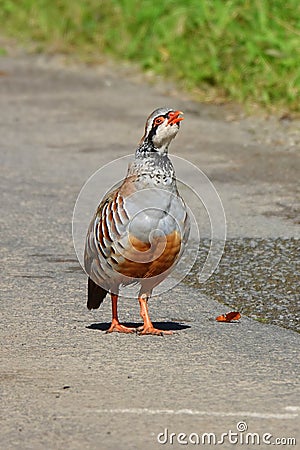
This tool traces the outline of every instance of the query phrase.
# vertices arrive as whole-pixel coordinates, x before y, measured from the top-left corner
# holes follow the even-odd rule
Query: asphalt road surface
[[[146,449],[194,447],[198,439],[199,447],[210,448],[215,443],[222,448],[271,448],[300,448],[299,361],[299,334],[295,332],[298,298],[294,279],[297,275],[295,247],[299,242],[298,206],[295,199],[299,183],[299,124],[289,118],[245,118],[234,108],[196,104],[176,93],[172,87],[163,84],[153,88],[121,67],[103,66],[99,68],[66,67],[57,60],[40,57],[19,56],[0,58],[0,81],[1,101],[0,118],[2,207],[1,222],[2,237],[1,300],[1,412],[0,449]],[[99,311],[89,312],[86,308],[86,276],[79,265],[73,247],[71,227],[73,209],[78,194],[85,181],[99,168],[113,159],[132,153],[142,133],[146,116],[154,109],[166,104],[184,111],[185,118],[179,134],[171,147],[171,152],[190,161],[205,172],[219,192],[226,214],[229,252],[225,263],[209,281],[209,289],[190,278],[150,301],[150,314],[155,324],[176,332],[166,337],[111,334],[104,334],[110,322],[110,301],[106,300]],[[239,298],[239,307],[243,307],[242,296],[249,307],[249,316],[243,314],[239,323],[219,323],[214,320],[217,315],[227,312],[231,294]],[[268,303],[268,321],[273,319],[272,304],[280,304],[284,311],[276,317],[278,325],[252,319],[249,298],[262,305]],[[120,316],[124,323],[140,323],[137,299],[125,298],[120,305]],[[271,262],[276,257],[278,278],[267,291],[273,272]],[[253,280],[241,286],[232,284],[232,272],[236,279]],[[191,185],[194,181],[187,170],[184,181]],[[250,250],[259,249],[256,264]],[[283,322],[286,314],[290,314],[291,324]],[[208,235],[204,224],[202,236]],[[257,273],[259,281],[253,291]]]

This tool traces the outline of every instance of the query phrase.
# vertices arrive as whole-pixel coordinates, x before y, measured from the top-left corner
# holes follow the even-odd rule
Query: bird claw
[[[106,332],[106,334],[109,333],[113,332],[126,333],[136,333],[136,328],[127,327],[118,323],[112,323],[110,327]]]
[[[137,333],[140,335],[160,335],[158,336],[170,335],[174,334],[173,331],[169,330],[163,330],[157,329],[153,327],[148,327],[146,328],[143,326],[137,328]]]

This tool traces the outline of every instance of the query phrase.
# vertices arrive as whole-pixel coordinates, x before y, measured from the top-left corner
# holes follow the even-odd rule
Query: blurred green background
[[[68,53],[91,63],[100,61],[103,54],[119,59],[133,61],[143,69],[152,71],[178,82],[182,88],[193,92],[197,98],[206,101],[236,101],[248,106],[259,105],[269,110],[300,111],[300,0],[294,0],[125,0],[0,0],[0,18],[1,34],[14,38],[25,47],[34,44],[35,51]]]

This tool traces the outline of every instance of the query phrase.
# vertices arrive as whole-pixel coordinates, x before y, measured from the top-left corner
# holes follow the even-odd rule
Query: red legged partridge
[[[154,288],[166,278],[180,258],[189,234],[190,224],[185,204],[178,192],[174,168],[168,156],[168,146],[179,130],[180,121],[183,120],[182,113],[168,108],[159,108],[148,117],[145,128],[145,132],[136,150],[134,161],[129,166],[127,176],[119,187],[107,194],[100,204],[90,224],[87,235],[84,259],[86,271],[89,275],[87,308],[97,309],[110,291],[112,303],[112,322],[108,332],[114,331],[128,333],[138,331],[120,324],[117,311],[117,304],[120,287],[139,282],[140,286],[139,296],[140,314],[144,323],[138,330],[140,334],[171,334],[171,332],[155,329],[148,315],[148,301]]]

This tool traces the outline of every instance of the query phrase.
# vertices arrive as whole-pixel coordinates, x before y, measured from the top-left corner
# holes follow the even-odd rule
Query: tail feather
[[[87,308],[90,310],[99,308],[99,307],[105,298],[107,294],[106,290],[99,286],[89,277],[88,280],[88,293]]]

